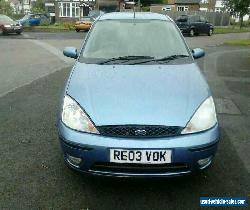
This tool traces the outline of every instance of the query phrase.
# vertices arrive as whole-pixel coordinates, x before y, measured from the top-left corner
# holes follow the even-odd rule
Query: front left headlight
[[[216,112],[214,102],[212,96],[211,96],[205,100],[200,106],[193,116],[184,129],[183,128],[182,134],[186,134],[200,132],[212,128],[217,122]]]
[[[90,133],[99,134],[98,130],[96,129],[94,125],[91,121],[87,115],[81,108],[77,103],[77,102],[67,95],[64,98],[63,104],[62,117],[61,115],[62,121],[63,123],[70,128],[75,130]]]

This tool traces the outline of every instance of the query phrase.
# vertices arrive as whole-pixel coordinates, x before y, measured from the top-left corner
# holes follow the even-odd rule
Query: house
[[[95,0],[54,0],[56,1],[52,2],[49,0],[45,3],[47,9],[45,9],[54,15],[55,15],[55,21],[58,22],[73,22],[79,19],[80,17],[87,16],[90,10],[94,9],[95,5]],[[53,8],[53,4],[54,2],[54,11]]]
[[[223,12],[225,9],[223,3],[223,1],[221,0],[217,0],[216,2],[214,11],[217,12]]]
[[[200,0],[176,0],[175,3],[176,7],[176,11],[199,11],[200,7]]]
[[[45,4],[47,8],[46,11],[53,11],[53,6],[52,6],[54,2],[54,9],[55,21],[58,22],[73,22],[79,19],[80,17],[87,16],[91,10],[95,10],[93,9],[100,10],[106,12],[119,11],[119,7],[122,2],[124,2],[124,0],[53,0],[46,0]]]
[[[9,2],[10,6],[12,7],[14,15],[15,14],[29,14],[31,12],[32,4],[37,0],[6,0],[4,1]]]
[[[106,12],[109,12],[118,11],[121,4],[122,4],[123,0],[96,0],[96,9]]]
[[[20,14],[21,12],[21,5],[20,1],[16,0],[8,0],[9,3],[12,9],[14,14]]]
[[[27,14],[31,13],[32,4],[37,0],[20,0],[22,1],[21,5],[21,9],[24,14]]]
[[[199,11],[200,7],[200,0],[168,0],[168,3],[166,4],[152,4],[150,7],[150,11],[152,12],[156,12],[173,11]]]
[[[200,3],[200,11],[210,12],[214,12],[215,8],[216,0],[201,0]]]

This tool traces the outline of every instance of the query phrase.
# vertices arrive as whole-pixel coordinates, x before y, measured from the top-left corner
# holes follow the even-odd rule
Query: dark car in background
[[[1,34],[5,35],[10,33],[14,33],[21,34],[23,29],[21,24],[17,22],[16,22],[9,17],[5,15],[1,15],[0,13],[0,36]]]
[[[189,36],[192,36],[202,34],[206,34],[209,36],[211,36],[213,34],[214,28],[213,24],[209,23],[204,17],[197,15],[181,15],[176,19],[176,23],[179,28],[180,28],[181,32],[185,34],[189,34]]]
[[[19,23],[23,25],[32,26],[37,26],[43,24],[48,24],[50,23],[50,19],[48,15],[47,14],[39,13],[37,14],[31,14],[25,15],[22,19],[18,20]]]

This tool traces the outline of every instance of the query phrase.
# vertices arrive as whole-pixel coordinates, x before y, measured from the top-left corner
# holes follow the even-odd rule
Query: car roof
[[[165,15],[157,13],[147,12],[135,12],[135,16],[134,17],[134,12],[113,12],[111,13],[107,13],[100,16],[99,20],[118,20],[125,19],[123,20],[130,19],[139,19],[156,20],[165,20],[172,21],[172,19]]]

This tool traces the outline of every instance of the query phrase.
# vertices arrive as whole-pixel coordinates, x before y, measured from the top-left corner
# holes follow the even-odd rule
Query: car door
[[[40,24],[40,18],[41,20],[40,15],[31,15],[29,21],[29,25],[32,26],[36,26]]]
[[[200,27],[199,16],[190,16],[191,27],[192,25],[195,29],[195,33],[198,34],[200,33]]]
[[[209,30],[208,25],[206,19],[202,16],[200,16],[200,30],[201,32],[199,33],[208,33]]]

